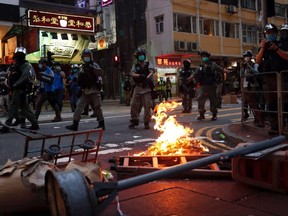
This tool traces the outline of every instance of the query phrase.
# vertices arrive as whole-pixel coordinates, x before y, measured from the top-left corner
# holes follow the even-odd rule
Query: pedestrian
[[[54,73],[50,67],[48,65],[48,61],[44,58],[43,58],[38,61],[38,66],[40,70],[40,74],[39,79],[40,83],[38,89],[38,93],[39,95],[36,104],[35,114],[38,120],[42,107],[46,99],[53,109],[55,113],[55,116],[52,122],[57,122],[62,121],[60,108],[59,107],[57,103],[57,99],[55,93],[55,85],[54,83],[55,79]]]
[[[71,67],[71,71],[69,75],[66,80],[66,90],[68,91],[70,104],[71,110],[73,112],[75,112],[77,100],[78,100],[78,92],[76,87],[78,87],[78,85],[76,81],[79,73],[79,65],[77,64],[73,64]],[[73,81],[74,79],[74,84],[72,88],[71,89],[71,85]],[[78,89],[79,91],[79,88]]]
[[[275,135],[279,134],[278,120],[278,116],[277,112],[278,110],[277,87],[277,78],[275,72],[279,72],[286,69],[287,71],[287,60],[285,60],[287,53],[285,50],[286,49],[277,39],[278,28],[272,23],[269,23],[264,26],[263,36],[264,36],[260,43],[260,48],[258,53],[256,57],[256,63],[259,64],[258,71],[260,72],[262,79],[262,86],[264,93],[264,95],[267,111],[271,111],[268,114],[268,119],[270,123],[270,129],[268,132],[269,135]],[[287,76],[282,78],[287,79]]]
[[[90,105],[96,115],[96,118],[99,124],[98,124],[97,128],[101,128],[105,131],[105,126],[103,113],[101,107],[101,97],[100,92],[102,85],[102,78],[104,74],[103,70],[102,70],[98,64],[94,62],[92,52],[88,49],[84,49],[81,55],[81,57],[84,63],[81,65],[78,78],[78,84],[80,88],[79,94],[79,98],[77,104],[76,109],[73,116],[73,124],[65,127],[66,129],[76,131],[78,130],[79,122],[81,118],[81,114],[85,106]]]
[[[200,84],[198,100],[198,111],[200,115],[196,120],[200,120],[205,119],[205,105],[207,98],[209,98],[210,104],[210,110],[212,114],[211,122],[217,120],[217,112],[218,114],[217,105],[217,99],[216,92],[218,80],[222,73],[228,73],[229,71],[221,67],[214,62],[210,61],[210,58],[209,60],[211,54],[206,51],[202,51],[200,54],[202,61],[203,65],[201,65],[197,68],[194,76],[196,81]]]
[[[243,116],[242,118],[245,122],[249,117],[248,109],[251,108],[254,116],[254,123],[259,127],[265,127],[263,113],[259,111],[260,107],[258,101],[258,96],[257,98],[258,93],[254,93],[260,88],[258,88],[259,86],[256,75],[259,74],[258,69],[258,65],[252,61],[252,55],[253,57],[252,51],[248,50],[243,53],[243,55],[244,61],[240,69],[240,74],[242,78],[243,82],[242,81],[243,101]]]
[[[8,116],[5,122],[6,125],[11,126],[12,124],[12,120],[18,116],[20,109],[22,114],[23,112],[24,117],[28,119],[31,123],[31,126],[27,129],[32,130],[39,130],[39,127],[36,116],[35,116],[27,102],[27,88],[32,82],[32,73],[30,63],[26,59],[26,48],[22,47],[16,47],[13,58],[15,62],[14,66],[11,69],[11,73],[8,78],[9,87],[12,89],[12,98],[8,110]],[[4,126],[0,130],[0,132],[8,132],[10,129]]]
[[[129,128],[133,128],[139,125],[139,118],[142,107],[144,108],[144,117],[143,115],[144,123],[144,129],[149,129],[150,128],[149,124],[151,120],[151,109],[153,106],[153,102],[152,98],[151,93],[152,88],[154,88],[153,75],[155,72],[154,67],[147,61],[147,57],[146,50],[141,48],[137,48],[135,52],[136,64],[133,65],[131,72],[131,76],[135,84],[135,89],[134,87],[131,103],[130,115],[131,115],[130,123]]]
[[[172,99],[172,83],[169,77],[167,77],[166,80],[166,97],[167,101],[169,97],[171,101]]]
[[[57,102],[58,108],[59,106],[60,111],[62,111],[64,95],[64,80],[66,76],[64,71],[62,71],[61,66],[62,65],[58,62],[55,62],[54,65],[54,71],[53,69],[54,74],[54,78],[55,94]]]
[[[179,90],[182,100],[182,107],[185,109],[181,112],[184,113],[190,113],[192,110],[192,101],[195,96],[195,84],[193,74],[194,76],[194,72],[191,67],[191,60],[189,59],[185,59],[183,62],[183,66],[181,70],[180,69],[179,80]]]

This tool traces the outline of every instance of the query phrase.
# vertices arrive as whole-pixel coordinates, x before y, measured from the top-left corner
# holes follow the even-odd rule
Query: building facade
[[[261,8],[261,1],[253,0],[232,0],[228,1],[222,0],[193,0],[189,1],[175,0],[168,1],[164,0],[155,1],[149,0],[146,11],[147,29],[147,46],[148,52],[155,61],[155,65],[159,76],[164,77],[170,77],[175,82],[177,82],[177,72],[183,60],[187,58],[191,59],[193,67],[197,67],[201,63],[198,52],[204,50],[210,52],[215,61],[224,67],[231,68],[237,65],[241,58],[244,51],[249,49],[256,55],[259,46],[259,42],[263,36],[262,32],[263,18],[263,14]],[[275,0],[275,16],[268,18],[268,22],[274,23],[277,27],[286,22],[287,22],[287,8],[288,0]]]

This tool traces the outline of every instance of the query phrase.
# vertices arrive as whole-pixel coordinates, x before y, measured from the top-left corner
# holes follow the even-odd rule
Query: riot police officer
[[[6,120],[5,124],[11,126],[13,118],[17,118],[20,109],[22,114],[30,121],[32,125],[26,129],[33,130],[39,130],[39,126],[36,117],[32,111],[27,101],[27,89],[32,82],[32,75],[31,67],[28,61],[25,60],[26,56],[26,48],[22,47],[16,47],[13,58],[15,62],[14,66],[11,70],[11,74],[9,76],[9,86],[12,90],[13,93],[11,102],[9,106],[8,112],[8,116]],[[10,130],[6,127],[1,127],[0,132],[7,132]]]
[[[151,64],[146,61],[146,50],[138,47],[134,55],[137,61],[137,62],[132,68],[131,72],[131,76],[135,84],[135,86],[132,97],[130,113],[131,117],[129,128],[133,128],[139,125],[139,116],[143,105],[144,108],[144,129],[150,129],[149,123],[151,119],[151,115],[150,111],[153,106],[153,102],[152,98],[151,93],[152,88],[154,88],[153,75],[155,71]]]
[[[208,97],[210,101],[210,110],[212,114],[211,122],[217,120],[217,112],[218,114],[217,105],[217,97],[216,93],[217,85],[221,76],[222,73],[228,73],[228,70],[226,70],[219,66],[214,62],[210,61],[209,57],[210,57],[211,54],[206,51],[201,51],[200,55],[202,59],[203,65],[201,65],[197,68],[194,76],[196,81],[200,84],[199,94],[198,101],[198,111],[200,115],[197,119],[198,120],[206,119],[204,115],[206,111],[205,108],[205,104]]]
[[[79,97],[77,104],[76,109],[73,116],[73,124],[65,128],[69,130],[77,131],[78,129],[79,122],[81,118],[81,114],[85,107],[90,104],[90,105],[94,112],[99,123],[97,128],[101,128],[105,130],[104,118],[103,113],[101,107],[101,97],[100,92],[102,85],[103,71],[98,64],[93,61],[93,55],[89,49],[84,49],[82,53],[81,57],[84,63],[81,65],[78,77],[78,84],[80,88]]]
[[[180,79],[179,91],[181,95],[182,101],[182,105],[184,109],[182,112],[183,113],[190,113],[192,109],[192,99],[194,98],[195,94],[195,84],[193,76],[194,72],[190,66],[191,66],[191,62],[189,59],[185,59],[183,62],[183,67],[180,71],[179,79]]]

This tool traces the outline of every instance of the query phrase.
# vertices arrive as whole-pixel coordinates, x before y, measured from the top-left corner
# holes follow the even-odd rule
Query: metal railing
[[[250,121],[245,121],[245,110],[252,111],[255,118],[257,117],[256,113],[260,113],[263,117],[265,125],[263,126],[269,126],[270,121],[277,121],[279,135],[282,134],[288,134],[288,120],[288,69],[280,72],[274,71],[256,74],[250,75],[250,79],[254,80],[256,86],[248,88],[244,88],[243,84],[244,79],[241,80],[242,106],[242,116],[241,121],[243,126],[247,125]],[[249,103],[249,107],[245,107],[245,101],[249,93],[251,98],[256,101],[258,105],[258,108],[251,107]]]

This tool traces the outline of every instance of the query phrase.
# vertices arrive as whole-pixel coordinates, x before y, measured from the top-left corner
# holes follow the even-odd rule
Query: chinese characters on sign
[[[178,58],[164,58],[156,57],[156,64],[159,66],[166,66],[177,67],[181,67],[181,60]]]
[[[93,32],[95,27],[94,22],[94,18],[92,17],[75,16],[73,15],[57,14],[48,12],[36,11],[29,10],[28,12],[29,22],[29,26],[41,27],[50,28],[54,28],[80,31]]]

